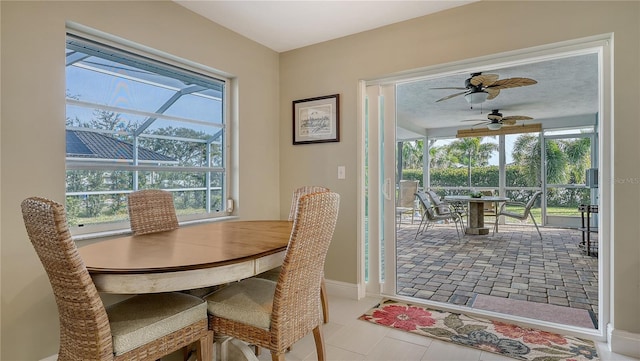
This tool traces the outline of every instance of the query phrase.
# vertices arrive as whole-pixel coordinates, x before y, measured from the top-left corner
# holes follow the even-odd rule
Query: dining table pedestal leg
[[[466,229],[466,234],[479,235],[486,235],[489,233],[489,229],[485,227],[484,222],[484,202],[469,202],[469,211],[468,226]]]

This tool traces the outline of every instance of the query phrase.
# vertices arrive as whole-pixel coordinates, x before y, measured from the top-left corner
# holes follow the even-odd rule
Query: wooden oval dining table
[[[176,291],[194,289],[218,285],[251,277],[268,270],[278,267],[282,264],[290,236],[293,222],[281,220],[271,221],[234,221],[205,223],[188,226],[182,226],[175,230],[132,236],[134,235],[113,238],[80,247],[79,252],[99,292],[122,294],[134,294]]]

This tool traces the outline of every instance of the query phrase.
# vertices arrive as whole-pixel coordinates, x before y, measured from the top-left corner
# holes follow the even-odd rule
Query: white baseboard
[[[41,361],[57,361],[58,359],[58,354],[54,354],[56,355],[52,355],[40,360]]]
[[[354,284],[343,282],[327,279],[325,279],[325,283],[326,289],[328,294],[349,299],[353,299],[356,300],[360,299],[359,294],[360,294],[358,286]]]
[[[640,334],[614,329],[610,323],[607,328],[608,334],[608,345],[611,352],[640,359]]]

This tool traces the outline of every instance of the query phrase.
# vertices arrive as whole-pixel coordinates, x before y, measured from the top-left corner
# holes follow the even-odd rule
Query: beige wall
[[[289,190],[300,184],[321,184],[336,190],[342,195],[339,225],[326,264],[327,279],[353,283],[357,281],[356,251],[357,185],[355,174],[357,163],[357,86],[359,80],[376,78],[398,72],[607,33],[614,33],[615,84],[614,163],[614,234],[612,256],[612,288],[613,321],[616,329],[640,334],[640,248],[639,235],[640,197],[638,157],[640,153],[639,67],[640,25],[640,2],[547,2],[483,1],[428,16],[281,54],[280,62],[281,102],[280,149],[281,205],[289,199]],[[291,100],[324,95],[341,93],[341,143],[297,146],[291,145]],[[336,180],[336,165],[347,165],[347,180]],[[287,211],[281,207],[281,216]]]
[[[239,85],[237,116],[241,123],[233,134],[241,141],[233,167],[239,167],[240,216],[247,219],[287,217],[292,188],[305,184],[326,185],[342,195],[340,219],[327,262],[326,278],[349,283],[357,283],[357,212],[357,87],[358,81],[400,71],[610,32],[615,33],[615,170],[614,179],[640,179],[636,161],[640,157],[639,124],[640,2],[482,2],[279,55],[218,26],[170,2],[1,2],[1,100],[0,127],[1,142],[0,208],[2,360],[36,360],[56,352],[58,334],[56,309],[45,274],[27,239],[19,212],[19,202],[30,195],[43,195],[59,201],[64,200],[64,45],[65,21],[71,21],[230,73]],[[613,182],[615,211],[612,269],[614,327],[624,331],[640,334],[640,263],[639,221],[640,191],[637,182]],[[341,141],[337,143],[291,146],[291,100],[341,93]],[[346,165],[347,180],[336,180],[337,165]],[[498,19],[480,24],[477,19]]]
[[[171,2],[94,2],[90,1],[56,2],[15,2],[1,1],[2,80],[1,139],[1,266],[2,360],[35,360],[57,353],[58,336],[56,308],[46,276],[26,236],[19,208],[21,200],[35,194],[64,202],[65,96],[65,22],[70,21],[229,73],[239,85],[237,114],[241,126],[233,132],[241,141],[234,166],[241,164],[239,184],[241,217],[249,219],[279,218],[279,179],[278,84],[278,54],[221,27]]]

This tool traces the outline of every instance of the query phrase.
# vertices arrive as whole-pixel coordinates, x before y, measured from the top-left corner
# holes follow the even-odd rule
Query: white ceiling
[[[456,0],[437,1],[433,0],[411,1],[303,1],[215,1],[173,0],[178,4],[223,26],[278,52],[283,52],[369,30],[474,2],[479,0],[460,1]]]
[[[409,129],[428,129],[454,127],[471,127],[487,119],[487,114],[496,108],[505,116],[521,115],[535,118],[532,120],[518,121],[518,124],[545,122],[545,127],[572,124],[582,120],[591,122],[597,115],[599,110],[598,63],[598,53],[589,53],[507,67],[479,69],[473,69],[486,75],[490,73],[499,75],[499,79],[518,77],[530,78],[536,80],[537,84],[522,87],[502,89],[496,98],[472,106],[466,102],[462,95],[439,102],[435,101],[463,90],[432,89],[442,87],[464,87],[465,81],[471,74],[466,72],[427,80],[420,80],[399,85],[397,93],[397,113],[398,123]],[[463,122],[474,119],[478,122]]]
[[[488,67],[441,77],[433,76],[428,80],[409,82],[398,87],[397,113],[399,126],[415,132],[406,132],[406,138],[411,138],[427,129],[474,126],[474,122],[460,122],[469,119],[484,120],[491,109],[499,109],[504,116],[521,115],[534,118],[523,123],[554,122],[558,124],[564,120],[579,117],[596,119],[598,111],[598,56],[594,54],[579,55],[508,67]],[[177,3],[217,23],[278,52],[286,51],[330,40],[470,3],[477,1],[309,1],[211,1],[173,0]],[[436,104],[436,100],[459,91],[431,89],[438,87],[464,87],[464,82],[471,72],[495,73],[502,79],[513,77],[525,77],[537,80],[537,85],[502,90],[499,96],[471,108],[461,95]]]

